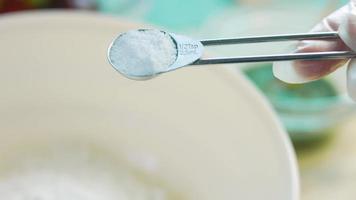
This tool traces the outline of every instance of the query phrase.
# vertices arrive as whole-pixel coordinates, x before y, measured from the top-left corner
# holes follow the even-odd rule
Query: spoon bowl
[[[127,32],[121,34],[114,39],[110,45],[108,49],[108,59],[110,64],[120,73],[126,77],[130,79],[137,80],[147,80],[152,78],[162,73],[163,73],[175,70],[193,63],[201,57],[203,52],[203,46],[201,42],[190,38],[185,36],[175,34],[166,32],[161,30],[149,29],[139,29],[136,31],[143,32],[154,31],[162,33],[169,36],[164,38],[168,40],[170,39],[173,41],[176,52],[176,56],[175,60],[172,64],[162,67],[157,68],[153,67],[145,66],[138,66],[144,69],[139,71],[137,74],[137,68],[133,70],[134,66],[125,66],[121,65],[120,61],[120,57],[116,57],[117,51],[117,44],[123,37]],[[158,48],[160,47],[158,43],[154,45]],[[138,59],[140,58],[133,57],[130,59]],[[159,41],[162,42],[168,42],[166,41]]]

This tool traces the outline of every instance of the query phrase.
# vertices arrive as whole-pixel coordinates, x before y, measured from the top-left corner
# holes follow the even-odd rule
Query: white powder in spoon
[[[111,62],[116,69],[123,74],[130,77],[143,77],[152,76],[160,72],[166,71],[171,64],[173,64],[177,57],[177,50],[176,45],[173,40],[168,34],[158,30],[133,30],[135,31],[130,31],[123,34],[116,40],[112,44],[109,57]]]

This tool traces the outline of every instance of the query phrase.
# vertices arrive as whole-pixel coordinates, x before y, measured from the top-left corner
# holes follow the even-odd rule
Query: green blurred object
[[[228,6],[231,6],[234,2],[234,0],[196,0],[192,1],[188,0],[97,0],[98,8],[101,12],[122,15],[128,17],[133,17],[137,20],[142,20],[155,25],[168,29],[177,31],[180,30],[195,28],[205,22],[208,18],[221,11]]]
[[[140,0],[97,0],[97,2],[98,10],[105,13],[117,14],[121,14],[132,11],[132,9],[140,4]]]
[[[205,20],[221,11],[228,6],[232,6],[231,5],[235,0],[193,0],[195,1],[187,0],[152,0],[152,4],[148,12],[145,17],[148,22],[162,26],[171,29],[178,30],[190,28],[200,26]]]
[[[276,79],[270,79],[273,78],[272,67],[273,66],[267,65],[254,68],[250,69],[245,72],[248,77],[263,91],[268,98],[274,101],[300,101],[301,99],[306,100],[307,98],[310,104],[313,101],[317,101],[316,98],[321,97],[328,97],[332,98],[336,97],[337,93],[336,89],[327,81],[323,79],[316,81],[304,84],[288,84]]]
[[[46,7],[50,5],[50,0],[29,0],[30,4],[34,7],[37,8]]]
[[[272,64],[264,64],[252,67],[245,70],[245,73],[249,78],[267,97],[277,112],[282,122],[294,141],[298,142],[302,142],[320,139],[332,132],[332,129],[339,123],[355,111],[355,104],[349,101],[346,97],[339,94],[338,90],[334,87],[332,82],[326,79],[322,79],[308,83],[302,84],[287,84],[273,77]]]

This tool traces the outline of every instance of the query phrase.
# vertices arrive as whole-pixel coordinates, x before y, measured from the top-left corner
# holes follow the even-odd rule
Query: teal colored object
[[[257,86],[259,88],[273,101],[287,101],[297,103],[302,100],[308,100],[310,104],[316,101],[320,97],[326,97],[330,98],[337,97],[338,94],[335,88],[327,81],[323,79],[316,81],[308,83],[302,84],[288,84],[273,78],[272,65],[266,65],[255,68],[250,69],[245,72],[248,77],[252,79]]]
[[[350,0],[339,0],[340,4],[343,5],[347,4],[349,1]]]
[[[195,27],[200,25],[211,16],[218,13],[224,8],[232,4],[233,0],[152,0],[152,4],[150,5],[150,9],[146,15],[145,14],[145,18],[148,22],[174,30],[178,30]]]
[[[133,9],[140,4],[140,0],[97,0],[97,4],[98,8],[101,12],[115,14],[127,14],[128,12],[132,12]]]
[[[321,138],[331,132],[332,129],[340,122],[355,112],[356,104],[352,102],[344,96],[339,94],[338,90],[334,86],[332,82],[324,79],[303,84],[287,84],[273,77],[272,64],[263,64],[244,70],[247,76],[268,99],[278,114],[280,119],[291,136],[294,141],[299,142],[314,140]]]

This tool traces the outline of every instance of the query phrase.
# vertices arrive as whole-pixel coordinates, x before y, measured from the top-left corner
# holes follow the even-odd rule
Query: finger
[[[348,8],[347,16],[343,22],[341,24],[339,28],[339,33],[340,37],[344,42],[350,48],[354,51],[356,51],[356,0],[352,1],[351,1],[350,5]],[[356,59],[352,59],[348,65],[347,72],[347,88],[349,96],[355,101],[356,101]]]
[[[352,59],[348,65],[347,72],[347,90],[350,97],[355,101],[356,101],[356,59],[353,59],[353,61]]]
[[[309,61],[294,61],[288,62],[274,63],[273,72],[275,76],[283,81],[293,83],[301,83],[313,80],[315,80],[332,72],[347,62],[347,59],[342,59],[338,60],[331,60]],[[298,43],[296,53],[309,52],[321,52],[330,51],[349,50],[349,49],[342,40],[306,40]],[[349,9],[349,5],[347,5],[338,10],[327,17],[320,23],[315,26],[311,31],[314,32],[321,32],[334,31],[338,30],[343,18],[347,15],[346,11]]]
[[[354,1],[352,1],[347,8],[348,8],[346,17],[345,18],[341,23],[340,27],[339,28],[339,35],[340,37],[346,45],[354,51],[356,51],[356,0]]]
[[[337,60],[321,60],[315,61],[307,60],[287,62],[279,62],[274,63],[273,70],[275,76],[283,81],[291,83],[302,83],[318,79],[334,71],[341,66],[345,64],[349,60],[345,59],[341,59]],[[307,52],[316,52],[335,51],[348,49],[343,42],[339,41],[322,41],[318,40],[320,41],[305,42],[295,51],[296,53]]]

